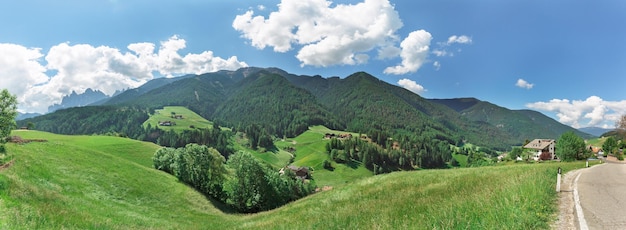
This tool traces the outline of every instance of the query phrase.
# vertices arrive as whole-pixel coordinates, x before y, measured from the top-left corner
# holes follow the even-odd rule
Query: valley
[[[202,229],[206,228],[257,229],[261,228],[284,229],[296,226],[307,229],[330,228],[371,228],[395,229],[416,226],[454,228],[547,228],[555,210],[554,173],[559,166],[566,171],[584,166],[584,162],[561,163],[523,164],[481,168],[469,168],[450,170],[428,170],[392,173],[374,176],[362,175],[345,182],[349,178],[327,184],[337,185],[331,190],[317,193],[274,210],[250,215],[234,214],[219,203],[207,198],[170,175],[153,168],[151,157],[159,146],[126,138],[102,136],[68,136],[35,131],[16,131],[12,134],[27,139],[46,139],[48,142],[33,142],[26,144],[7,144],[16,161],[11,167],[0,172],[0,210],[2,214],[0,227],[12,229],[73,228],[87,229],[96,228],[118,229],[123,228],[146,229]],[[294,162],[316,162],[312,154],[300,156]],[[304,135],[293,139],[303,144],[318,139]],[[322,183],[324,176],[315,172],[314,177]],[[322,127],[316,127],[312,132],[327,132]]]
[[[384,82],[365,72],[358,72],[344,78],[293,75],[279,69],[250,67],[234,71],[222,71],[163,80],[157,79],[91,106],[61,109],[53,113],[18,121],[18,126],[35,128],[13,132],[25,139],[45,139],[47,142],[13,143],[7,145],[12,164],[0,173],[1,210],[13,214],[1,217],[2,227],[15,228],[24,221],[28,229],[51,225],[61,228],[119,228],[128,226],[141,229],[262,228],[282,229],[301,225],[311,228],[373,228],[394,229],[420,225],[429,228],[547,228],[555,212],[554,171],[560,167],[566,171],[581,167],[584,163],[516,161],[516,157],[504,157],[503,153],[534,154],[516,147],[538,137],[556,139],[564,133],[587,138],[592,137],[531,110],[511,110],[473,98],[443,99],[426,99],[405,89]],[[268,203],[267,194],[242,195],[250,185],[282,194],[279,199],[288,203]],[[219,169],[205,169],[206,154],[196,151],[202,148],[209,149],[213,159],[220,159]],[[309,181],[297,179],[295,172],[282,176],[287,166],[304,169],[310,173]],[[189,149],[189,143],[196,143],[205,147]],[[256,175],[256,179],[246,179],[245,174]],[[175,212],[167,212],[170,206],[177,206]],[[254,181],[266,181],[268,185],[260,185]],[[308,195],[316,186],[318,192]],[[209,172],[220,172],[214,177]]]

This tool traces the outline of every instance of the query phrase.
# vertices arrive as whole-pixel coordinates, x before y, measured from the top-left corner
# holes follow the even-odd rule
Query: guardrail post
[[[561,188],[560,190],[561,180],[561,171],[562,171],[560,167],[558,168],[557,179],[556,188],[556,192],[560,192]]]

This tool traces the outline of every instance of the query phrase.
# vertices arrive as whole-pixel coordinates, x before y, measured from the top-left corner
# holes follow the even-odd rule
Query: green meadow
[[[360,166],[353,167],[338,165],[333,172],[315,166],[314,177],[318,186],[332,185],[332,190],[317,193],[273,210],[255,214],[236,214],[219,203],[207,198],[166,173],[153,169],[151,159],[153,152],[160,147],[153,144],[124,138],[104,136],[67,136],[35,131],[16,131],[12,134],[28,139],[46,139],[48,142],[33,142],[25,144],[7,144],[7,149],[13,160],[13,164],[0,172],[0,229],[294,229],[548,229],[557,212],[555,187],[557,167],[567,171],[584,166],[584,162],[556,163],[513,164],[502,166],[399,172],[374,176]],[[324,160],[324,150],[318,142],[323,141],[315,132],[324,132],[319,126],[296,138],[285,140],[283,144],[296,145],[296,165],[318,164]]]
[[[182,106],[167,106],[162,109],[156,110],[155,109],[155,113],[150,116],[143,124],[144,127],[149,124],[153,127],[157,127],[160,122],[170,121],[176,123],[176,125],[168,126],[159,126],[159,128],[166,130],[174,129],[174,131],[181,132],[184,130],[190,130],[192,126],[196,128],[208,128],[213,126],[213,123],[200,116],[194,112]],[[172,115],[181,115],[182,119],[173,118]]]
[[[358,162],[353,162],[353,164],[339,164],[332,162],[334,170],[330,171],[323,168],[323,161],[329,158],[326,152],[325,147],[330,140],[323,138],[326,133],[345,134],[349,132],[344,132],[331,130],[323,126],[312,126],[309,130],[295,138],[286,140],[286,141],[296,148],[296,156],[293,164],[299,166],[307,166],[312,167],[314,171],[313,176],[316,182],[319,187],[328,186],[338,186],[350,183],[355,180],[372,176],[374,174]],[[357,137],[359,133],[349,133]]]

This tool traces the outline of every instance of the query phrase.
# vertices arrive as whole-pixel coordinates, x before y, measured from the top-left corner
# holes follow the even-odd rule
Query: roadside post
[[[586,160],[586,167],[589,167],[589,160]]]
[[[562,171],[560,167],[558,168],[557,179],[556,188],[556,192],[560,192],[561,188],[560,190],[561,180],[561,173]]]

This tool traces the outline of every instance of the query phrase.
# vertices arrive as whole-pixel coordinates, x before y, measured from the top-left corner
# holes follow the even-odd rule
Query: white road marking
[[[580,204],[580,200],[578,195],[577,184],[579,178],[582,173],[583,172],[579,173],[575,179],[574,184],[573,194],[574,196],[576,211],[579,224],[579,229],[583,230],[587,230],[590,228],[588,228],[586,220],[585,220],[582,208]]]

